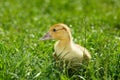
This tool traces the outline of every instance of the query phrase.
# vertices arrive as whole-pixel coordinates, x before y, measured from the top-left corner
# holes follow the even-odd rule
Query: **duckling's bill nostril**
[[[40,40],[47,40],[52,38],[49,32],[45,34]]]

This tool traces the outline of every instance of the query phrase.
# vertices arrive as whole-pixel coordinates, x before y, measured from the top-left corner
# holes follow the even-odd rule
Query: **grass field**
[[[0,0],[0,80],[116,80],[120,79],[120,0]],[[52,56],[53,50],[53,48],[55,41],[52,40],[48,41],[39,41],[39,37],[40,39],[48,30],[50,26],[56,23],[62,23],[60,22],[67,24],[71,29],[73,37],[75,42],[80,44],[85,47],[91,52],[92,58],[89,64],[87,65],[83,65],[83,67],[75,72],[70,76],[69,77],[68,72],[66,68],[60,69],[59,67],[61,66],[55,66],[55,62]]]

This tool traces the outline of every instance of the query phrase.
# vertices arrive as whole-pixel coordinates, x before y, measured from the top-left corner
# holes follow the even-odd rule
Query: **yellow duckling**
[[[55,39],[59,40],[55,43],[54,47],[54,51],[53,56],[58,58],[59,59],[71,62],[72,64],[76,64],[80,63],[84,60],[89,60],[91,57],[90,53],[83,47],[77,44],[76,44],[73,42],[70,30],[70,28],[66,25],[62,23],[58,23],[60,24],[56,24],[50,27],[49,31],[45,36],[40,39],[42,40]]]

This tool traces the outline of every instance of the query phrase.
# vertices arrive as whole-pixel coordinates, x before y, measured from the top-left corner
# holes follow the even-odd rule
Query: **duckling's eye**
[[[54,29],[53,28],[53,32],[56,32],[58,30]]]

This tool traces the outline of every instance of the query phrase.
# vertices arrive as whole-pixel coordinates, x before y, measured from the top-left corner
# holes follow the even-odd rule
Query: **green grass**
[[[76,80],[80,80],[78,79],[85,80],[116,80],[120,79],[120,0],[0,0],[0,80]],[[48,30],[48,28],[52,25],[56,23],[60,23],[60,22],[64,23],[71,27],[72,34],[75,42],[81,44],[82,46],[86,46],[87,49],[91,52],[92,58],[89,64],[85,65],[75,72],[74,72],[72,76],[69,76],[66,68],[60,69],[59,66],[55,66],[55,62],[52,56],[54,43],[56,41],[39,41],[39,38],[43,36]]]

